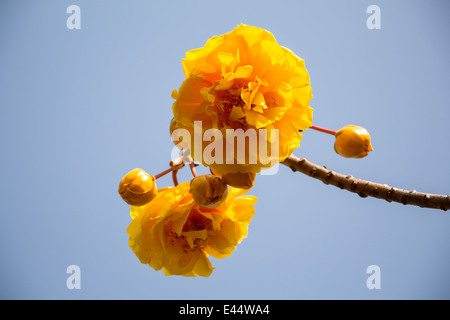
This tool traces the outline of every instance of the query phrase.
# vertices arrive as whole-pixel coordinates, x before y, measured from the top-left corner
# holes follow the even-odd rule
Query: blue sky
[[[128,207],[117,193],[118,184],[125,173],[138,166],[154,174],[167,169],[172,145],[168,131],[173,100],[169,94],[184,81],[181,61],[186,51],[203,46],[211,36],[225,33],[242,23],[271,30],[279,43],[305,59],[313,90],[314,124],[336,130],[347,124],[361,125],[369,130],[375,151],[363,159],[345,159],[334,153],[332,137],[312,130],[305,132],[301,146],[294,154],[344,174],[401,188],[440,194],[450,194],[448,110],[450,75],[449,3],[445,1],[404,0],[392,1],[226,1],[0,1],[0,112],[1,182],[0,249],[1,258],[0,299],[450,299],[450,215],[441,211],[408,206],[359,196],[331,187],[281,165],[278,175],[258,177],[251,193],[259,198],[248,235],[230,258],[211,260],[216,269],[210,278],[167,277],[140,263],[128,246],[126,229],[131,220]],[[81,30],[68,30],[66,8],[74,3],[81,8]],[[374,3],[381,8],[381,30],[368,30],[366,8]],[[79,265],[81,272],[81,290],[69,290],[66,286],[68,265]],[[377,264],[381,271],[381,290],[368,290],[366,268]],[[160,187],[171,185],[170,176],[157,180]],[[182,182],[191,178],[185,169],[178,177]]]

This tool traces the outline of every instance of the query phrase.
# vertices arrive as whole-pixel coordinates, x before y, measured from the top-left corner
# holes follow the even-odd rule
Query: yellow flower
[[[129,172],[124,176],[120,182],[118,191],[124,201],[131,205],[137,206],[141,206],[149,202],[156,197],[158,192],[155,181],[154,177],[148,174],[142,169],[136,168]]]
[[[189,182],[184,182],[175,187],[161,188],[158,195],[152,202],[140,207],[131,206],[131,215],[133,219],[127,230],[129,237],[129,245],[142,263],[148,264],[156,270],[162,269],[166,275],[201,276],[208,277],[214,270],[208,257],[221,258],[232,255],[232,252],[247,234],[248,225],[254,213],[254,206],[257,197],[243,195],[245,191],[238,189],[230,188],[227,199],[219,206],[215,208],[204,208],[197,205],[189,191]]]
[[[226,183],[220,178],[216,176],[211,174],[206,174],[208,175],[203,175],[193,178],[190,183],[190,192],[192,195],[194,200],[199,206],[207,208],[214,208],[218,206],[226,200],[228,192],[228,187]]]
[[[223,140],[226,136],[226,129],[255,130],[259,143],[268,145],[267,156],[275,158],[277,162],[282,161],[292,153],[299,145],[303,135],[299,131],[308,129],[312,123],[312,110],[309,106],[309,102],[312,97],[309,75],[302,60],[289,50],[279,45],[271,33],[263,29],[245,25],[240,25],[229,33],[209,39],[203,48],[188,51],[182,62],[186,79],[177,91],[172,92],[172,97],[176,100],[172,107],[176,125],[189,130],[193,134],[195,121],[201,121],[203,134],[207,129],[217,129],[222,132]],[[262,169],[271,167],[275,162],[262,161],[258,153],[256,163],[248,162],[228,164],[225,159],[227,153],[226,142],[223,142],[223,163],[207,163],[203,157],[199,160],[192,138],[191,143],[191,154],[194,159],[223,173],[251,172],[256,173]],[[271,152],[269,141],[277,137],[270,135],[271,129],[278,130],[279,153]],[[203,150],[211,142],[207,141],[200,146]],[[261,129],[267,129],[268,135],[261,134]]]
[[[344,157],[351,158],[362,158],[368,155],[368,152],[373,151],[373,149],[370,140],[370,135],[366,129],[358,126],[352,125],[348,125],[336,132],[335,136],[336,138],[334,146],[335,152]]]

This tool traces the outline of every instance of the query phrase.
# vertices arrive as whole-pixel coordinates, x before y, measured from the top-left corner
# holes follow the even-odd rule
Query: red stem
[[[174,166],[154,176],[155,178],[156,179],[157,179],[169,173],[179,169],[184,166],[184,163],[180,163],[180,164]]]
[[[195,166],[194,161],[191,161],[189,165],[190,165],[190,168],[192,173],[194,177],[198,177],[198,175],[195,169]]]
[[[323,128],[316,126],[313,125],[309,128],[322,132],[327,133],[333,135],[337,134],[336,133],[336,131],[328,129]]]
[[[175,188],[179,183],[178,182],[177,176],[178,170],[175,170],[172,172],[172,176]]]

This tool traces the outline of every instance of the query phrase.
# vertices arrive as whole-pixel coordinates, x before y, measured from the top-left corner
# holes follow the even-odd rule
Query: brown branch
[[[355,178],[352,176],[348,176],[329,170],[324,166],[320,166],[308,161],[303,158],[298,158],[294,156],[289,156],[283,163],[294,171],[298,171],[323,182],[357,194],[362,197],[372,197],[385,200],[389,202],[397,202],[406,205],[414,205],[427,208],[440,209],[446,211],[450,208],[450,195],[440,195],[417,192],[414,190],[410,191],[391,187],[385,184],[380,184]]]

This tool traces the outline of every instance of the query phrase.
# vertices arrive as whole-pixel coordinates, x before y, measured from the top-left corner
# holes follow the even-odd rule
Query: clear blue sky
[[[118,195],[117,188],[123,174],[138,166],[154,174],[167,169],[172,146],[168,132],[172,104],[171,91],[178,88],[183,79],[181,60],[188,50],[203,46],[208,38],[228,32],[241,22],[270,30],[280,43],[304,59],[311,78],[315,125],[336,129],[348,124],[358,124],[370,130],[375,151],[363,159],[343,159],[333,152],[333,137],[310,130],[306,132],[300,148],[293,153],[339,172],[401,188],[440,194],[450,194],[449,148],[450,54],[449,1],[402,0],[394,1],[175,1],[23,1],[1,0],[0,5],[0,166],[2,181],[0,185],[1,208],[0,223],[0,298],[7,299],[450,299],[450,214],[358,196],[332,187],[282,166],[276,176],[259,176],[251,193],[259,198],[248,236],[230,258],[211,261],[217,268],[209,278],[167,277],[140,263],[127,245],[126,229],[130,221],[129,208]],[[366,27],[367,7],[376,3],[381,9],[381,30],[370,30]],[[81,30],[68,30],[66,9],[71,3],[81,7]],[[73,263],[81,268],[81,290],[68,290],[66,268]],[[381,290],[368,290],[366,267],[377,264],[381,269]],[[170,177],[157,181],[160,187],[171,185]],[[181,181],[189,179],[186,169],[180,176]]]

